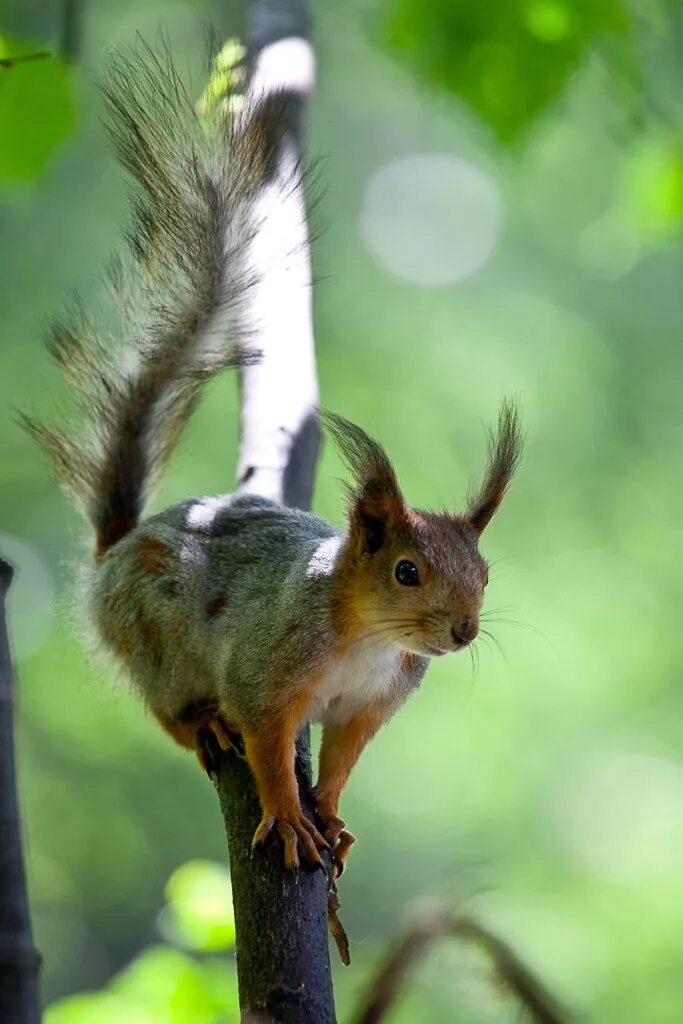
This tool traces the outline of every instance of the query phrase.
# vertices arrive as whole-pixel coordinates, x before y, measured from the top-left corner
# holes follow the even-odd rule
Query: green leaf
[[[15,182],[31,180],[41,173],[59,146],[74,128],[75,110],[70,67],[56,57],[41,60],[20,62],[10,68],[0,67],[0,180]],[[26,40],[15,40],[0,36],[0,54],[7,58],[38,52],[45,47]]]
[[[504,141],[512,141],[530,127],[539,114],[555,100],[590,48],[605,37],[625,35],[632,17],[622,0],[483,0],[476,3],[456,3],[451,0],[390,0],[382,27],[387,44],[429,85],[459,95]]]

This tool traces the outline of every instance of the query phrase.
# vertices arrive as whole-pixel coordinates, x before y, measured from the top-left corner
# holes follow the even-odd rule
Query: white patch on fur
[[[216,517],[221,510],[230,506],[234,499],[232,494],[212,497],[202,498],[191,506],[188,511],[186,525],[191,530],[208,531]]]
[[[208,533],[216,517],[222,509],[230,507],[236,495],[230,494],[203,498],[199,499],[191,505],[187,513],[186,524],[186,530],[181,549],[181,561],[188,568],[194,563],[198,565],[202,558],[201,543],[195,535]]]
[[[392,643],[381,644],[373,637],[355,642],[343,658],[338,661],[317,687],[309,714],[311,720],[334,724],[343,724],[359,713],[368,705],[390,694],[401,673],[401,665],[404,652],[400,646]]]
[[[315,550],[308,564],[306,571],[306,576],[313,577],[328,576],[332,574],[340,550],[343,542],[343,537],[337,536],[333,536],[322,541]]]
[[[289,92],[305,96],[312,91],[315,81],[315,56],[311,45],[305,38],[292,36],[266,46],[259,52],[250,82],[250,98],[258,98],[282,91]]]

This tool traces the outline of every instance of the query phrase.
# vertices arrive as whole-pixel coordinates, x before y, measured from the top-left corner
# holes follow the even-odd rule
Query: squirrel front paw
[[[279,833],[284,845],[284,863],[289,870],[299,868],[299,853],[316,868],[326,869],[318,850],[329,850],[330,846],[312,822],[301,811],[286,815],[265,814],[254,835],[252,842],[252,849],[264,843],[273,828]]]
[[[351,847],[356,843],[356,837],[346,829],[342,829],[339,833],[336,841],[332,849],[332,856],[335,878],[339,878],[346,868],[346,865]]]
[[[356,842],[355,836],[345,828],[346,824],[326,802],[321,790],[317,786],[313,788],[312,793],[317,815],[322,825],[323,834],[331,850],[336,879],[342,874],[345,868],[351,846]]]

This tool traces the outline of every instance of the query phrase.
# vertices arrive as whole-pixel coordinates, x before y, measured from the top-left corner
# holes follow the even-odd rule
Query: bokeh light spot
[[[497,184],[488,172],[463,159],[443,154],[418,154],[395,160],[378,170],[368,184],[361,213],[361,230],[368,246],[379,263],[392,274],[421,286],[436,287],[466,279],[482,267],[492,255],[500,239],[502,218],[502,202]]]
[[[158,924],[162,935],[169,941],[195,950],[216,951],[232,948],[235,940],[235,930],[231,883],[228,871],[224,866],[207,861],[195,860],[181,866],[173,873],[166,886],[167,905],[161,913]]]
[[[547,43],[557,43],[565,39],[569,33],[571,26],[569,11],[565,5],[549,0],[538,0],[538,2],[531,3],[527,9],[525,19],[527,27],[531,34],[541,41]]]

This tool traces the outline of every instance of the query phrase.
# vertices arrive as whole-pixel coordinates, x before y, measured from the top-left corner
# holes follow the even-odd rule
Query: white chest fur
[[[352,646],[344,657],[339,660],[318,685],[309,715],[311,720],[336,724],[343,724],[362,711],[364,707],[391,693],[400,678],[403,652],[399,646],[378,643],[376,637],[359,641]]]

